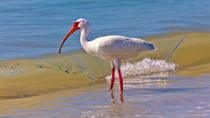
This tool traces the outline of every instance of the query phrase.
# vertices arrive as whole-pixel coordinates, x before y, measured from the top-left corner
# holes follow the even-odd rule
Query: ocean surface
[[[200,0],[199,2],[195,0],[190,1],[188,0],[140,0],[120,0],[108,1],[104,0],[100,1],[96,0],[61,0],[57,1],[47,0],[20,0],[16,1],[12,0],[1,1],[0,8],[0,59],[9,59],[31,57],[47,54],[52,54],[57,53],[60,42],[68,31],[72,26],[74,21],[80,18],[84,18],[90,21],[90,32],[89,39],[92,40],[98,37],[108,35],[122,35],[130,37],[140,37],[160,34],[172,32],[182,32],[195,31],[210,32],[210,13],[210,2],[207,0]],[[67,41],[62,50],[66,52],[74,50],[81,49],[79,38],[79,31],[71,36],[71,41]]]
[[[95,0],[61,0],[57,1],[43,0],[9,0],[0,2],[0,111],[0,118],[77,118],[150,118],[169,118],[172,116],[176,118],[210,118],[210,56],[209,52],[210,48],[210,6],[210,0],[202,0],[198,1],[194,0],[126,0],[101,1]],[[111,73],[110,63],[89,55],[83,51],[79,40],[80,32],[78,31],[73,34],[64,45],[62,49],[62,54],[58,55],[58,48],[62,40],[73,24],[78,18],[84,18],[90,21],[90,29],[89,40],[93,40],[98,37],[108,35],[122,35],[130,37],[139,37],[153,44],[158,50],[140,54],[139,56],[124,61],[121,67],[122,73],[124,80],[124,95],[120,97],[118,78],[115,83],[115,87],[113,92],[107,91],[110,85]]]

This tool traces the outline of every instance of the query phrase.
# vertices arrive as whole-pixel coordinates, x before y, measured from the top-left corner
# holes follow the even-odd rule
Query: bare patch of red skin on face
[[[81,29],[78,27],[79,23],[79,22],[75,22],[73,26],[76,30]]]

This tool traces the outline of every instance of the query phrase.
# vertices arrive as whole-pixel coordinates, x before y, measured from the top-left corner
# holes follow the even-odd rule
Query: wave
[[[166,62],[166,60],[156,60],[148,58],[144,58],[142,61],[134,63],[126,63],[122,64],[121,68],[122,74],[122,75],[124,78],[132,76],[138,76],[143,75],[143,76],[147,75],[151,75],[161,73],[165,73],[165,74],[176,70],[176,66],[177,67],[175,63],[170,62]],[[105,78],[109,80],[111,77],[111,75],[110,75]],[[118,76],[117,71],[115,75],[117,78]]]
[[[78,51],[60,55],[55,54],[31,59],[25,59],[3,60],[0,61],[0,99],[9,98],[15,98],[26,97],[52,92],[68,89],[77,89],[83,87],[87,87],[92,84],[97,82],[103,80],[102,78],[110,78],[111,68],[109,62],[105,61],[89,55],[82,51]],[[144,37],[143,39],[153,43],[158,50],[156,51],[146,52],[134,58],[132,58],[127,62],[122,64],[122,73],[125,79],[135,76],[148,77],[148,75],[153,75],[156,77],[168,76],[172,72],[176,74],[176,76],[185,76],[199,74],[197,75],[210,73],[210,56],[208,52],[210,49],[210,43],[209,36],[210,38],[210,33],[174,33],[172,34],[168,34],[156,36]],[[186,36],[184,41],[177,47],[177,44],[182,40],[184,36]],[[170,61],[165,61],[169,59],[171,57]],[[174,51],[175,47],[177,49]]]

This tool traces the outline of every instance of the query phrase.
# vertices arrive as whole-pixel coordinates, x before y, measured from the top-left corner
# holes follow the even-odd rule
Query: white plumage
[[[148,43],[138,38],[130,38],[122,36],[114,35],[112,36],[108,36],[96,38],[95,40],[89,42],[89,46],[88,48],[84,48],[87,52],[88,53],[92,55],[97,56],[101,58],[106,60],[110,60],[110,61],[117,58],[124,59],[125,59],[136,56],[142,52],[150,49],[144,44],[146,44]]]
[[[108,60],[111,62],[112,70],[112,76],[111,85],[110,89],[112,90],[114,82],[115,77],[114,79],[115,67],[118,71],[120,79],[121,91],[122,93],[123,89],[123,82],[120,69],[121,61],[123,59],[125,59],[136,56],[145,51],[153,50],[155,49],[153,45],[141,39],[137,38],[132,38],[121,36],[115,35],[100,37],[95,39],[91,41],[88,41],[89,26],[89,22],[85,19],[83,19],[81,18],[76,21],[75,21],[74,25],[67,35],[64,38],[61,44],[59,50],[59,54],[61,51],[62,46],[67,38],[75,31],[79,29],[80,29],[81,33],[80,39],[81,43],[82,46],[87,53],[91,55],[96,56],[103,59]]]

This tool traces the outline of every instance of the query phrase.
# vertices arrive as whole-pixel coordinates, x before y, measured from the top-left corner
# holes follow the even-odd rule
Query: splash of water
[[[172,63],[173,62],[168,62],[165,60],[155,60],[148,58],[144,58],[142,61],[134,63],[126,63],[122,64],[121,68],[122,74],[123,77],[136,76],[141,76],[139,75],[143,76],[156,73],[157,75],[157,73],[170,72],[175,70],[176,68],[176,64]],[[110,76],[107,76],[106,79],[110,79],[111,78],[111,74]],[[118,77],[118,75],[116,72],[116,77]]]

